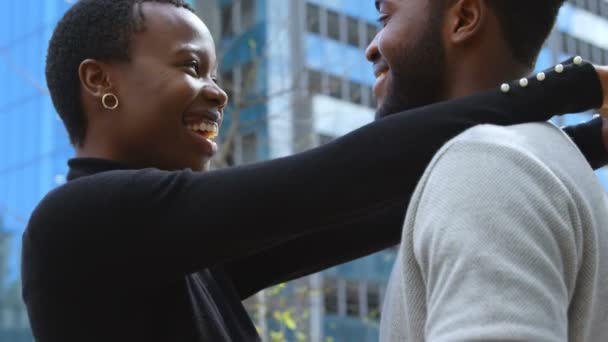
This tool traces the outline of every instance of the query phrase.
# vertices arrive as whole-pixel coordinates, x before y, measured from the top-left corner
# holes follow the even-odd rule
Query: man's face
[[[221,123],[228,96],[216,85],[216,54],[213,40],[208,30],[201,20],[188,10],[168,4],[146,2],[141,5],[145,19],[145,31],[133,34],[129,62],[116,65],[113,75],[116,94],[120,101],[119,114],[111,130],[114,143],[129,162],[134,162],[141,166],[156,167],[163,169],[184,169],[203,170],[217,150],[217,146],[211,139]]]
[[[441,18],[440,13],[435,13],[440,6],[434,5],[441,0],[382,0],[376,2],[379,13],[379,20],[383,26],[367,49],[366,54],[367,59],[374,64],[374,72],[377,79],[373,89],[378,105],[376,115],[377,119],[409,109],[429,104],[441,100],[445,81],[445,55],[441,37]]]

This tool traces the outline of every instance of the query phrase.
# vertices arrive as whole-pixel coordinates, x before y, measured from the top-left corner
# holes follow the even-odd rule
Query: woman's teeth
[[[209,139],[213,139],[218,136],[219,131],[219,127],[217,123],[213,123],[203,122],[199,124],[189,124],[187,125],[188,129],[189,129],[194,132],[198,132],[202,133],[205,137]]]

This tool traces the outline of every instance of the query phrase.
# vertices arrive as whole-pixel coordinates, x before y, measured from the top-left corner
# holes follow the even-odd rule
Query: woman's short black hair
[[[144,18],[140,3],[149,2],[168,3],[195,12],[184,0],[80,0],[67,11],[59,22],[53,33],[49,45],[46,62],[46,78],[53,104],[67,129],[72,145],[82,145],[86,134],[87,120],[81,104],[80,91],[79,67],[82,61],[88,58],[106,62],[121,61],[128,62],[130,57],[130,45],[133,34],[144,29]]]

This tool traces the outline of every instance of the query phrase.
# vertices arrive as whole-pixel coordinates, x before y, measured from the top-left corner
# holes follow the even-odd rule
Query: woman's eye
[[[185,67],[186,67],[193,71],[197,76],[199,72],[199,66],[198,62],[194,61],[191,61],[187,63],[186,62]]]

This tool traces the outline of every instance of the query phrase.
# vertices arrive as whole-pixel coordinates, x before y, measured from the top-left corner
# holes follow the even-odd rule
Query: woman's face
[[[143,31],[133,35],[129,62],[111,66],[112,89],[120,101],[117,123],[110,132],[114,146],[127,161],[145,167],[155,167],[168,170],[185,169],[204,170],[217,150],[217,145],[210,139],[216,135],[223,118],[223,111],[227,101],[227,95],[216,83],[217,64],[214,42],[207,28],[197,16],[186,9],[169,4],[146,2],[141,5],[145,19]]]

